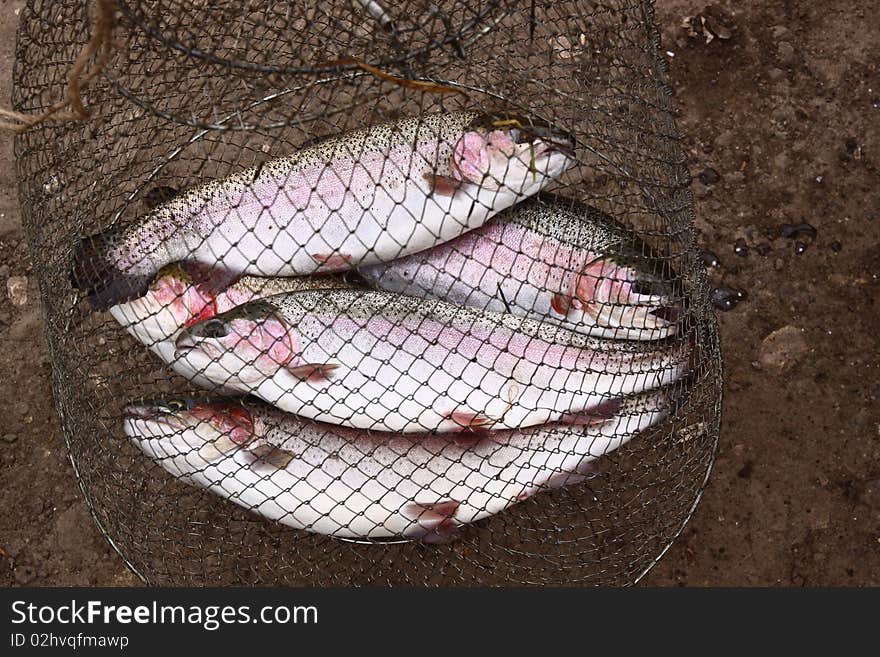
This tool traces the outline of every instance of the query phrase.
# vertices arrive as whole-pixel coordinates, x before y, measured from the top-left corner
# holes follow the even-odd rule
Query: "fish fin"
[[[611,420],[620,412],[623,402],[620,398],[615,398],[601,402],[597,405],[579,412],[566,412],[561,416],[559,421],[563,423],[578,426],[593,426],[603,424]]]
[[[350,267],[352,261],[352,257],[350,254],[342,253],[335,253],[333,254],[310,254],[310,257],[319,264],[325,267],[337,269]]]
[[[561,293],[557,293],[552,296],[551,305],[551,309],[563,317],[567,315],[572,301],[572,297],[563,295]]]
[[[519,494],[517,494],[513,499],[514,502],[521,502],[527,500],[541,489],[533,485],[525,487]]]
[[[148,209],[152,210],[166,202],[168,202],[180,194],[179,190],[173,187],[167,186],[157,186],[147,191],[143,196],[143,200]]]
[[[560,489],[569,486],[576,485],[588,480],[588,473],[572,472],[557,472],[551,476],[541,485],[541,489]]]
[[[595,406],[594,406],[586,410],[592,416],[606,420],[613,419],[620,411],[623,405],[623,398],[615,397],[601,402]]]
[[[412,502],[405,505],[403,509],[404,514],[415,522],[404,531],[404,537],[420,540],[425,543],[436,544],[450,542],[458,530],[458,525],[453,519],[461,503],[451,500],[434,503],[424,503]]]
[[[271,445],[263,444],[252,448],[248,448],[248,452],[256,458],[252,466],[256,469],[274,469],[278,470],[283,469],[295,458],[295,454],[287,450]]]
[[[456,445],[467,449],[472,449],[483,440],[483,436],[478,432],[466,430],[464,431],[453,434],[452,439]]]
[[[468,411],[454,411],[449,414],[449,418],[459,425],[460,431],[481,432],[486,431],[489,427],[493,425],[495,421],[483,414],[479,413],[475,413]]]
[[[598,319],[601,313],[603,303],[587,303],[581,302],[580,309],[587,315],[595,319]]]
[[[596,476],[599,471],[590,457],[584,457],[574,468],[564,471],[556,472],[547,479],[542,486],[544,489],[557,489],[582,483]]]
[[[288,372],[298,378],[314,382],[326,381],[330,379],[331,373],[340,367],[338,364],[306,364],[287,368]]]
[[[442,196],[453,196],[457,190],[461,187],[462,182],[450,176],[446,176],[429,173],[425,173],[424,177],[428,182],[431,188],[432,193]]]
[[[119,303],[139,298],[147,292],[156,272],[132,273],[120,270],[116,264],[109,259],[109,252],[120,228],[107,231],[81,239],[74,249],[70,277],[72,285],[76,289],[87,291],[90,304],[96,310],[106,310]]]

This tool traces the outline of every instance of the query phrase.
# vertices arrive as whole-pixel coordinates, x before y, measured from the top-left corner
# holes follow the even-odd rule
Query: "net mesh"
[[[84,122],[40,126],[16,138],[24,222],[40,284],[58,408],[76,473],[98,525],[133,570],[149,584],[419,585],[620,584],[635,582],[666,551],[694,509],[714,458],[720,418],[720,351],[703,268],[695,248],[689,183],[649,2],[359,2],[199,2],[118,0],[113,57],[83,96],[92,116]],[[57,100],[71,64],[89,36],[88,6],[77,0],[32,0],[22,12],[15,69],[15,109],[37,113]],[[162,411],[192,424],[156,423],[158,398]],[[90,236],[123,235],[128,249]],[[227,398],[206,407],[205,394]]]

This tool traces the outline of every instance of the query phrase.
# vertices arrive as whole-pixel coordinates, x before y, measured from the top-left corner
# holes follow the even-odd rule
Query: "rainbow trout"
[[[690,344],[603,341],[511,315],[381,292],[350,290],[282,294],[251,302],[185,329],[176,340],[178,357],[185,357],[208,379],[229,389],[253,394],[286,411],[322,422],[382,431],[419,432],[473,431],[511,429],[559,421],[614,397],[666,385],[689,371]]]
[[[234,281],[228,281],[224,273],[215,271],[194,263],[175,263],[160,270],[144,295],[134,300],[116,305],[109,309],[110,314],[137,340],[148,347],[178,374],[197,386],[215,390],[217,386],[205,377],[185,358],[175,357],[175,340],[183,329],[250,301],[281,293],[318,289],[348,288],[341,280],[330,276],[271,278],[244,276]]]
[[[681,288],[670,265],[614,219],[596,209],[568,199],[541,194],[504,211],[483,226],[432,249],[394,261],[360,268],[359,273],[378,289],[415,296],[437,298],[485,310],[504,311],[599,337],[642,340],[662,339],[675,333],[682,306]]]
[[[592,471],[592,461],[614,450],[667,415],[671,404],[662,390],[609,402],[598,412],[580,414],[573,423],[480,434],[385,434],[310,422],[253,400],[187,401],[127,407],[123,430],[140,449],[174,476],[205,488],[267,518],[298,529],[342,538],[379,539],[407,538],[432,543],[448,541],[464,525],[498,513],[539,492],[582,482]]]
[[[142,296],[158,271],[167,264],[188,259],[237,274],[264,276],[294,276],[339,271],[402,257],[444,242],[483,224],[492,215],[541,190],[574,162],[574,137],[556,128],[469,112],[454,112],[406,119],[334,136],[295,153],[186,191],[159,205],[137,221],[82,240],[75,249],[71,277],[74,287],[88,291],[91,304],[99,310]]]

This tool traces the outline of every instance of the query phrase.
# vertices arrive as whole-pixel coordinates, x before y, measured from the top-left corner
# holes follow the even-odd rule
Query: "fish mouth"
[[[676,324],[681,318],[683,314],[683,309],[681,305],[673,305],[669,306],[663,306],[649,311],[649,314],[656,317],[661,320],[670,324]]]
[[[557,152],[565,156],[570,159],[576,159],[576,149],[575,151],[576,142],[574,136],[567,132],[563,138],[555,137],[556,138],[544,137],[540,137],[546,147],[548,152]]]
[[[510,129],[515,144],[532,144],[543,143],[548,151],[561,153],[572,159],[575,158],[576,139],[573,133],[547,122],[542,124],[524,116],[513,114],[485,114],[472,123],[472,127],[480,127],[484,129]]]
[[[180,334],[175,342],[174,359],[180,359],[195,351],[199,346],[198,342],[187,332],[185,331]]]
[[[124,409],[123,416],[125,421],[138,421],[150,423],[162,427],[166,427],[175,431],[186,429],[186,424],[170,410],[159,406],[141,405],[129,405]]]
[[[668,278],[645,275],[637,275],[631,286],[632,292],[636,295],[635,299],[637,303],[640,301],[653,306],[649,309],[647,314],[669,325],[678,324],[685,312],[685,302],[680,296],[680,288],[677,282]]]
[[[668,299],[677,295],[676,284],[673,281],[662,278],[637,273],[634,280],[631,284],[631,288],[634,293],[641,296],[658,297]]]
[[[537,136],[526,135],[528,138],[520,140],[516,143],[525,144],[532,144],[536,147],[540,147],[540,155],[548,155],[554,153],[559,153],[564,155],[570,159],[576,159],[576,142],[574,137],[571,133],[555,130],[548,130]]]

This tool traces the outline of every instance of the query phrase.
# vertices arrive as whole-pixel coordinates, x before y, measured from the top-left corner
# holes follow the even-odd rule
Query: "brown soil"
[[[749,292],[747,300],[720,316],[725,362],[725,410],[717,466],[703,500],[685,532],[643,582],[654,585],[879,585],[880,581],[880,321],[880,185],[880,56],[877,52],[879,0],[728,2],[709,8],[694,0],[658,0],[657,15],[661,28],[692,168],[700,239],[723,263],[710,273],[717,283]],[[75,481],[52,402],[49,360],[42,334],[37,290],[20,224],[10,137],[0,139],[0,342],[5,355],[0,361],[0,461],[2,468],[0,535],[0,585],[132,585],[138,582],[94,527]],[[15,27],[22,0],[0,1],[0,103],[8,107]],[[701,13],[730,31],[730,39],[688,37],[681,19]],[[795,240],[780,236],[781,226],[805,221],[817,229],[816,239],[801,237],[806,248],[799,254]],[[28,276],[27,302],[16,306],[6,293],[9,277]],[[744,257],[733,252],[738,238],[749,247]]]

